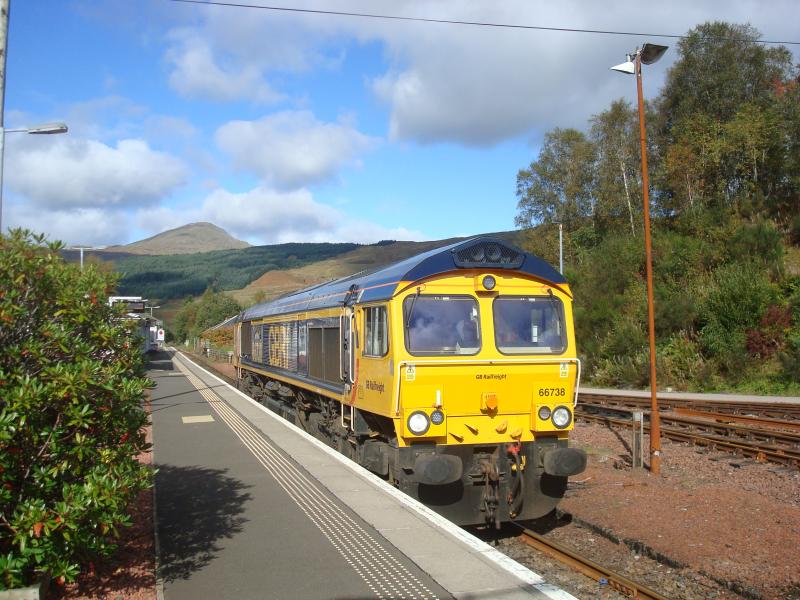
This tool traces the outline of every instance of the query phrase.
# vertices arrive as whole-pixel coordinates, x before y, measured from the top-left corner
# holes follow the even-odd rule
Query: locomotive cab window
[[[365,337],[363,356],[380,357],[385,356],[388,352],[387,312],[384,306],[368,307],[364,309]]]
[[[495,342],[498,350],[506,354],[562,354],[566,348],[566,333],[564,325],[563,306],[561,300],[552,296],[528,296],[524,297],[498,296],[493,303]]]
[[[459,354],[474,355],[480,351],[481,344],[478,306],[475,298],[464,296],[426,296],[417,294],[409,296],[403,302],[404,323],[406,348],[411,354],[418,355],[437,354],[435,355]]]

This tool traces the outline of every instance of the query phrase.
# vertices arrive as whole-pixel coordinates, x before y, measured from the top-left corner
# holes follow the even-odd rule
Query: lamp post
[[[552,222],[558,225],[559,229],[559,273],[563,274],[563,222]]]
[[[3,169],[4,157],[5,133],[26,133],[36,135],[47,135],[67,133],[68,129],[66,124],[58,122],[59,123],[49,123],[23,128],[12,128],[8,129],[4,128],[0,125],[0,234],[2,234],[2,214],[3,192]]]
[[[159,309],[161,308],[160,305],[156,306],[147,305],[146,304],[145,309],[150,309],[150,316],[152,319],[153,315],[153,309]]]
[[[106,248],[106,246],[97,247],[89,246],[71,246],[66,249],[71,250],[80,250],[80,269],[83,270],[84,262],[84,250],[101,250]]]
[[[642,181],[647,287],[648,319],[650,362],[651,409],[650,422],[650,471],[657,476],[660,472],[660,417],[658,409],[656,373],[656,357],[654,315],[652,254],[651,244],[650,227],[649,186],[646,147],[646,137],[641,65],[653,63],[660,59],[668,47],[648,43],[636,49],[635,53],[627,55],[627,62],[611,67],[612,70],[636,76],[637,85],[642,171]]]

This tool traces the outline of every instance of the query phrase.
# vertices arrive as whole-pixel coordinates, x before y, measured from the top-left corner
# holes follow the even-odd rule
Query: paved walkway
[[[154,461],[159,470],[155,480],[160,584],[165,600],[216,598],[531,598],[572,598],[496,551],[355,466],[180,355],[171,358],[164,352],[154,364],[149,376],[158,383],[153,395]]]
[[[782,396],[767,396],[736,394],[709,393],[671,392],[657,391],[657,398],[702,401],[718,401],[751,403],[756,402],[775,403],[800,404],[800,397]],[[650,398],[651,394],[650,390],[630,390],[595,388],[581,386],[580,391],[585,393]]]

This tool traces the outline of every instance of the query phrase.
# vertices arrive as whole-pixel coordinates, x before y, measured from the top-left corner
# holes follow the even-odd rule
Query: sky
[[[586,130],[588,119],[619,97],[636,102],[635,78],[608,70],[646,40],[671,46],[662,60],[644,69],[644,96],[655,97],[677,55],[674,39],[423,23],[180,3],[166,0],[11,0],[4,121],[7,130],[61,120],[69,126],[68,134],[48,136],[6,133],[2,227],[25,227],[73,245],[125,244],[190,222],[209,221],[251,244],[333,241],[370,243],[383,239],[426,240],[514,229],[516,174],[535,160],[546,132],[560,126]],[[250,0],[250,4],[550,27],[678,34],[710,19],[753,24],[767,40],[800,40],[800,4],[795,0],[674,0],[662,3],[508,0],[417,0]]]

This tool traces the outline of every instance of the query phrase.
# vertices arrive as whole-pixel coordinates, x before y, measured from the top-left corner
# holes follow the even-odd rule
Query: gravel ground
[[[574,479],[560,508],[573,518],[531,526],[611,569],[651,587],[670,598],[800,598],[800,472],[662,440],[662,473],[658,477],[630,468],[627,434],[615,432],[602,425],[578,423],[572,437],[574,445],[585,448],[591,457],[587,471]],[[616,593],[560,567],[550,567],[551,562],[507,533],[498,547],[579,597],[618,597]]]

